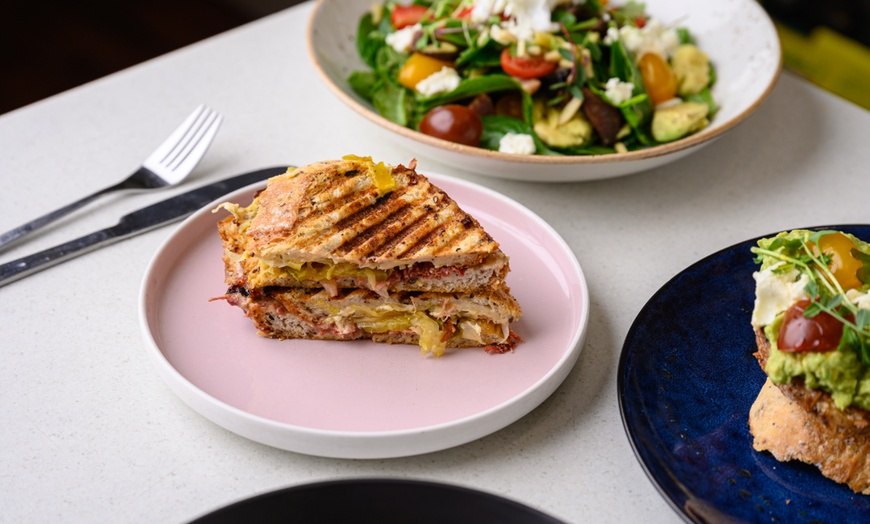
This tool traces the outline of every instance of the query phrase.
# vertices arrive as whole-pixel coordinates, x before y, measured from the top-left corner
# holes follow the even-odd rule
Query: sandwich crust
[[[386,269],[414,262],[430,262],[437,267],[453,265],[473,266],[498,250],[498,245],[475,219],[466,213],[447,195],[414,170],[400,165],[392,169],[391,175],[395,185],[385,194],[376,184],[371,165],[357,160],[338,160],[311,164],[270,179],[267,187],[258,197],[257,211],[245,233],[250,242],[245,247],[252,250],[264,261],[275,266],[308,261],[324,261],[352,263],[362,267]]]

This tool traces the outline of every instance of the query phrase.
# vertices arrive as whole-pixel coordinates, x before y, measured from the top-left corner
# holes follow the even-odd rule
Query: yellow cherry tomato
[[[646,91],[653,105],[657,105],[674,97],[677,90],[677,82],[675,74],[669,64],[659,55],[655,53],[646,53],[642,55],[637,64],[641,74]]]
[[[452,67],[451,63],[418,53],[413,53],[408,59],[400,70],[398,76],[398,81],[404,86],[410,89],[414,89],[419,82],[434,73],[439,72],[444,66]]]
[[[862,283],[857,276],[857,271],[864,265],[861,261],[857,259],[851,254],[851,250],[856,247],[852,240],[842,233],[839,232],[822,236],[819,240],[819,248],[821,252],[832,257],[829,266],[832,273],[844,290],[860,287]]]

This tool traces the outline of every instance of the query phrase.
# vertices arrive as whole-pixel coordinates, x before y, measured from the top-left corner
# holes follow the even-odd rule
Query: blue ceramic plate
[[[618,394],[624,427],[637,457],[662,495],[687,522],[870,522],[870,496],[855,494],[847,487],[824,478],[815,467],[797,462],[780,463],[769,454],[754,451],[748,427],[748,412],[766,378],[753,355],[756,348],[750,321],[754,298],[754,256],[750,251],[757,238],[729,247],[694,264],[666,283],[645,305],[629,331],[621,355],[618,372]],[[870,225],[821,227],[816,229],[838,229],[866,239],[870,237]]]

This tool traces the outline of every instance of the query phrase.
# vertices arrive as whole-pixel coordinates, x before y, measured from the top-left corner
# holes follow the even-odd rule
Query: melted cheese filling
[[[370,289],[376,289],[378,283],[385,281],[390,277],[387,271],[361,267],[348,263],[316,262],[306,262],[280,267],[268,264],[258,259],[257,270],[248,275],[249,284],[255,287],[265,287],[271,285],[275,285],[288,278],[298,281],[307,281],[326,282],[336,278],[359,278],[362,282],[367,282]],[[246,254],[241,258],[248,258]]]
[[[470,340],[484,345],[484,335],[501,337],[499,342],[505,342],[510,332],[508,323],[495,323],[491,321],[478,319],[482,309],[476,312],[470,311],[456,322],[457,330],[449,337],[443,322],[431,316],[435,311],[419,311],[414,306],[400,304],[373,306],[354,304],[336,311],[328,318],[341,332],[349,333],[358,328],[368,333],[383,333],[399,331],[411,331],[418,335],[422,355],[431,354],[436,357],[443,355],[450,339],[455,338]]]

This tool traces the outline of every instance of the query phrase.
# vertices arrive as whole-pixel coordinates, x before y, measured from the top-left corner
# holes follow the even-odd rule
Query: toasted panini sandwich
[[[856,492],[870,495],[870,293],[870,245],[854,236],[836,231],[795,230],[760,240],[753,250],[762,266],[753,275],[756,282],[756,296],[752,319],[758,349],[755,356],[768,378],[750,411],[749,424],[755,450],[771,452],[779,461],[797,460],[816,465],[824,476],[847,485]]]
[[[290,171],[269,181],[266,188],[247,209],[234,204],[223,205],[234,214],[234,219],[221,222],[220,231],[227,249],[227,266],[250,287],[268,286],[324,288],[333,292],[339,288],[366,288],[383,295],[390,291],[466,292],[498,284],[509,271],[508,259],[475,219],[460,209],[456,202],[411,167],[389,167],[366,158],[348,157],[340,161],[316,163]]]
[[[302,338],[335,340],[370,339],[381,342],[419,344],[424,352],[440,356],[447,347],[485,346],[489,351],[502,352],[512,349],[520,339],[510,331],[510,323],[520,318],[521,310],[504,281],[509,269],[508,258],[489,234],[449,196],[416,171],[416,163],[391,167],[365,157],[347,156],[341,160],[314,163],[272,178],[247,208],[230,202],[220,206],[232,213],[217,225],[224,247],[225,280],[229,290],[223,298],[246,311],[261,335],[277,338]]]

